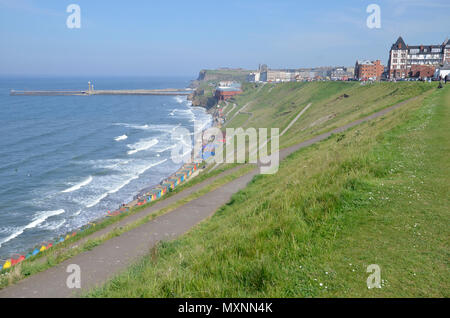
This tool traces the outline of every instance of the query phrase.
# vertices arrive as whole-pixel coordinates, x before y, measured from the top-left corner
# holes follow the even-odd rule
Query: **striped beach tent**
[[[199,165],[200,164],[194,163],[189,163],[191,164],[186,164],[185,167],[189,169],[193,169],[192,170],[194,173],[197,169]]]
[[[162,186],[167,188],[168,192],[169,191],[174,189],[174,183],[167,180],[167,181],[162,184]]]
[[[183,172],[188,176],[186,177],[190,177],[192,174],[193,173],[192,170],[188,169],[183,170],[181,171]]]
[[[186,175],[184,173],[178,172],[180,173],[176,173],[176,176],[180,178],[181,182],[184,182],[186,178]]]
[[[172,182],[173,182],[175,187],[178,186],[179,182],[180,184],[180,179],[177,177],[173,177],[168,180]]]
[[[161,185],[157,187],[161,190],[161,196],[165,195],[167,193],[168,189],[169,188],[165,185]]]
[[[184,168],[188,169],[192,169],[190,170],[195,171],[197,166],[197,164],[195,163],[189,163],[191,164],[186,164],[185,163]]]
[[[156,188],[152,190],[152,194],[156,197],[154,198],[157,199],[161,197],[162,193],[161,189]]]

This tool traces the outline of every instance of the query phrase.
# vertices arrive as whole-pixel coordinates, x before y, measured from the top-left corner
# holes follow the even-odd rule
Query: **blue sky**
[[[440,44],[450,35],[449,0],[343,0],[335,1],[267,0],[196,0],[164,1],[142,0],[126,1],[86,0],[0,0],[0,75],[117,76],[180,75],[195,76],[201,68],[233,67],[256,68],[259,63],[265,63],[274,68],[293,68],[332,65],[354,65],[356,59],[380,59],[386,64],[390,47],[400,34],[408,44]],[[366,25],[366,7],[373,3],[381,7],[381,29],[369,29]],[[81,29],[70,29],[66,28],[67,6],[73,3],[81,7]]]

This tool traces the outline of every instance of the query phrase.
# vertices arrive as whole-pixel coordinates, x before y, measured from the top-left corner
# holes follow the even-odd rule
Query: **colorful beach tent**
[[[3,269],[7,269],[11,268],[11,262],[10,260],[6,260],[2,268]]]
[[[175,185],[175,182],[174,181],[166,180],[164,184],[163,182],[163,186],[165,186],[169,189],[174,189]]]
[[[19,263],[25,259],[25,256],[23,255],[18,254],[14,254],[11,258],[11,266],[13,266]]]
[[[154,198],[157,199],[161,197],[162,193],[161,189],[155,188],[157,189],[152,190],[152,194],[156,197]]]
[[[180,178],[181,182],[185,181],[187,177],[186,176],[185,174],[180,172],[181,173],[177,173],[176,176]]]
[[[168,187],[166,185],[162,185],[158,187],[161,191],[161,196],[167,193]]]
[[[169,182],[173,182],[174,183],[174,187],[178,186],[178,185],[180,182],[179,178],[177,178],[173,177],[169,179]]]

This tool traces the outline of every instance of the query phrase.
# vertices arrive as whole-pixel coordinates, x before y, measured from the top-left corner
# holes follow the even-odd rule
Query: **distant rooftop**
[[[218,87],[217,90],[220,91],[224,91],[222,92],[229,91],[227,92],[234,91],[241,91],[240,85],[239,87],[235,87],[227,86],[225,87]]]

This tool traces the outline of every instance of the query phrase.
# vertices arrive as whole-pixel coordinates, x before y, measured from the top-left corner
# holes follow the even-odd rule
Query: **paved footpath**
[[[230,200],[232,195],[245,187],[260,170],[256,169],[232,181],[207,194],[189,202],[173,211],[160,216],[149,222],[109,240],[89,251],[75,256],[50,269],[34,275],[0,291],[0,297],[73,297],[94,287],[99,286],[125,269],[134,262],[146,254],[161,240],[171,240],[184,234],[200,222],[208,218],[219,208]],[[298,150],[328,138],[332,134],[342,132],[366,121],[380,117],[412,100],[410,99],[369,116],[280,151],[280,160]],[[77,264],[81,270],[81,289],[69,289],[65,283],[69,275],[66,270],[70,264]]]

